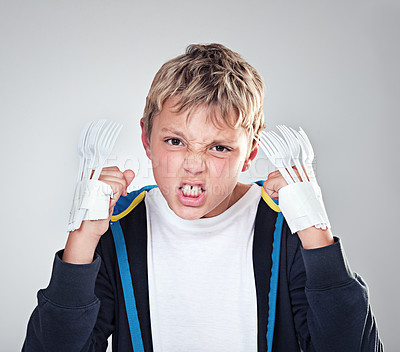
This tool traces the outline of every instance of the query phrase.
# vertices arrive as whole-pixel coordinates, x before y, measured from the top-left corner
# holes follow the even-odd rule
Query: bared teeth
[[[185,185],[181,187],[182,193],[183,191],[184,196],[196,197],[200,195],[203,191],[201,187],[197,185],[193,186],[191,186],[187,184],[185,184]]]

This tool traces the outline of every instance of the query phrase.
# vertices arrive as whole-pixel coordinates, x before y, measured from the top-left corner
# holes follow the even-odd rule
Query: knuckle
[[[116,166],[108,166],[103,168],[101,173],[108,173],[106,174],[111,173],[117,171],[119,171],[119,168]]]
[[[117,178],[124,178],[123,175],[123,174],[118,168],[117,170],[113,170],[113,176]]]

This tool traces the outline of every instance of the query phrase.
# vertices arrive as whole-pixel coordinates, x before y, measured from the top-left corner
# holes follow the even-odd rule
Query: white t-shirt
[[[245,352],[257,351],[257,304],[252,254],[255,217],[261,194],[261,187],[254,184],[242,198],[220,215],[214,217],[194,220],[185,220],[177,216],[169,207],[158,188],[150,190],[145,199],[147,214],[148,236],[148,270],[150,315],[154,352],[210,352],[214,351]]]

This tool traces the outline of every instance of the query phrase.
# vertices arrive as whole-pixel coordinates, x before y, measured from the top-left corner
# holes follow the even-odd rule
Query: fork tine
[[[282,142],[286,142],[286,145],[285,145],[289,155],[290,155],[293,160],[294,158],[294,156],[292,150],[292,145],[291,141],[288,137],[285,130],[284,131],[283,125],[278,125],[277,127],[278,129],[281,133],[283,137],[283,138]]]
[[[279,152],[271,141],[267,138],[267,134],[263,132],[260,139],[259,144],[266,155],[272,164],[279,170],[281,174],[287,182],[288,184],[293,183],[293,181],[290,175],[284,166],[283,167],[282,159]]]
[[[278,152],[273,144],[271,144],[265,132],[262,132],[261,137],[259,143],[262,148],[264,152],[270,160],[276,167],[277,165],[276,160],[273,159],[275,159],[274,157]]]
[[[302,137],[303,137],[307,144],[312,154],[314,155],[314,151],[313,150],[312,145],[307,135],[304,130],[300,127],[299,128],[299,132]]]
[[[91,169],[95,159],[96,154],[95,153],[95,147],[98,136],[102,126],[103,126],[107,120],[103,119],[101,120],[95,121],[93,125],[87,140],[85,142],[85,153],[87,157],[87,164],[90,164],[85,166],[83,173],[83,179],[86,179],[90,177],[90,173],[88,176],[88,171]]]
[[[308,149],[306,143],[304,139],[299,133],[299,132],[291,128],[292,131],[300,145],[302,152],[302,160],[305,165],[306,163],[306,161],[308,157]]]
[[[101,134],[101,136],[98,141],[96,147],[99,151],[99,155],[101,153],[101,149],[105,148],[108,142],[109,137],[112,132],[114,128],[115,122],[113,121],[109,121],[107,126],[104,129]],[[97,166],[98,162],[96,165]]]
[[[264,132],[264,142],[269,145],[274,154],[278,154],[279,152],[279,151],[277,147],[273,141],[270,136],[270,132],[266,132],[265,134]]]
[[[292,158],[295,159],[296,144],[294,143],[292,138],[288,131],[287,127],[284,125],[279,125],[278,128],[282,134],[288,146],[288,149],[290,153]]]
[[[108,121],[107,125],[105,127],[101,133],[100,137],[97,143],[97,148],[101,147],[102,145],[106,144],[106,142],[110,133],[111,133],[115,123],[114,121]]]
[[[122,126],[122,125],[116,122],[113,127],[113,130],[111,131],[107,141],[106,147],[109,148],[114,145],[115,142],[121,130]]]
[[[259,144],[261,147],[263,151],[267,156],[268,157],[270,157],[273,153],[272,151],[266,143],[264,138],[260,138],[259,143]]]
[[[297,174],[294,171],[292,167],[291,157],[288,146],[286,144],[282,137],[277,134],[276,132],[272,131],[271,131],[268,136],[270,139],[271,143],[275,144],[276,147],[278,151],[279,155],[281,155],[284,165],[287,169],[290,175],[295,181],[299,181]]]
[[[289,151],[290,152],[295,165],[299,173],[301,178],[304,182],[308,181],[307,175],[306,175],[302,166],[299,161],[298,156],[300,152],[300,147],[299,143],[295,137],[293,133],[288,127],[284,125],[279,125],[281,126],[277,126],[283,135],[287,143],[288,143]]]
[[[290,146],[296,147],[295,146],[292,139],[290,137],[290,132],[286,126],[284,125],[278,125],[277,127],[278,129],[282,134],[285,140],[288,144]],[[292,151],[290,147],[289,150],[290,151]],[[293,155],[292,156],[293,158]]]
[[[292,130],[292,131],[299,143],[302,151],[302,160],[309,178],[311,182],[311,180],[315,180],[315,176],[313,168],[311,164],[314,157],[313,152],[309,150],[309,146],[303,136],[297,131],[293,129]]]
[[[116,140],[123,126],[117,122],[111,122],[107,129],[104,133],[102,138],[101,143],[98,144],[99,154],[100,155],[95,171],[93,175],[93,179],[98,179],[105,162],[111,153]]]
[[[271,131],[271,134],[277,142],[282,148],[285,153],[286,153],[289,158],[290,156],[289,150],[283,138],[274,131]]]
[[[274,153],[272,151],[267,144],[264,143],[264,141],[260,141],[260,145],[262,148],[264,152],[267,156],[268,158],[272,157]]]
[[[264,141],[267,146],[268,144],[269,149],[271,150],[271,154],[275,155],[275,157],[278,153],[279,155],[279,151],[276,146],[273,142],[273,141],[270,140],[269,136],[266,135],[266,137]]]
[[[288,184],[293,183],[293,181],[290,175],[287,171],[286,168],[283,167],[281,163],[278,162],[279,159],[274,156],[274,154],[270,154],[268,150],[265,147],[265,145],[261,144],[260,145],[263,151],[266,155],[272,164],[279,170],[281,174],[284,178]]]
[[[117,127],[112,140],[110,144],[110,147],[114,145],[116,141],[116,140],[120,133],[123,127],[123,125],[121,124],[119,124],[118,127]]]
[[[102,131],[109,123],[106,119],[102,119],[98,121],[97,120],[96,130],[92,140],[91,140],[92,158],[89,169],[90,173],[89,178],[91,174],[99,155],[97,145],[98,145],[98,141],[101,139]]]
[[[80,158],[80,162],[78,172],[77,181],[82,181],[83,171],[86,161],[86,157],[84,149],[85,145],[85,141],[89,134],[93,124],[93,121],[89,121],[82,130],[78,139],[78,144],[77,146],[78,154]]]
[[[281,136],[280,136],[274,131],[270,131],[269,138],[270,136],[271,141],[277,145],[278,151],[280,147],[280,149],[282,153],[286,156],[288,153],[286,146]],[[289,166],[288,164],[287,166]]]

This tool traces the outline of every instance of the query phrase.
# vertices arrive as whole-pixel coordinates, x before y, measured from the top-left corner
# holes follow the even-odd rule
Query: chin
[[[184,207],[184,209],[180,209],[180,207],[177,209],[173,207],[170,207],[173,212],[179,217],[182,219],[187,220],[194,220],[199,219],[206,215],[196,207]]]

